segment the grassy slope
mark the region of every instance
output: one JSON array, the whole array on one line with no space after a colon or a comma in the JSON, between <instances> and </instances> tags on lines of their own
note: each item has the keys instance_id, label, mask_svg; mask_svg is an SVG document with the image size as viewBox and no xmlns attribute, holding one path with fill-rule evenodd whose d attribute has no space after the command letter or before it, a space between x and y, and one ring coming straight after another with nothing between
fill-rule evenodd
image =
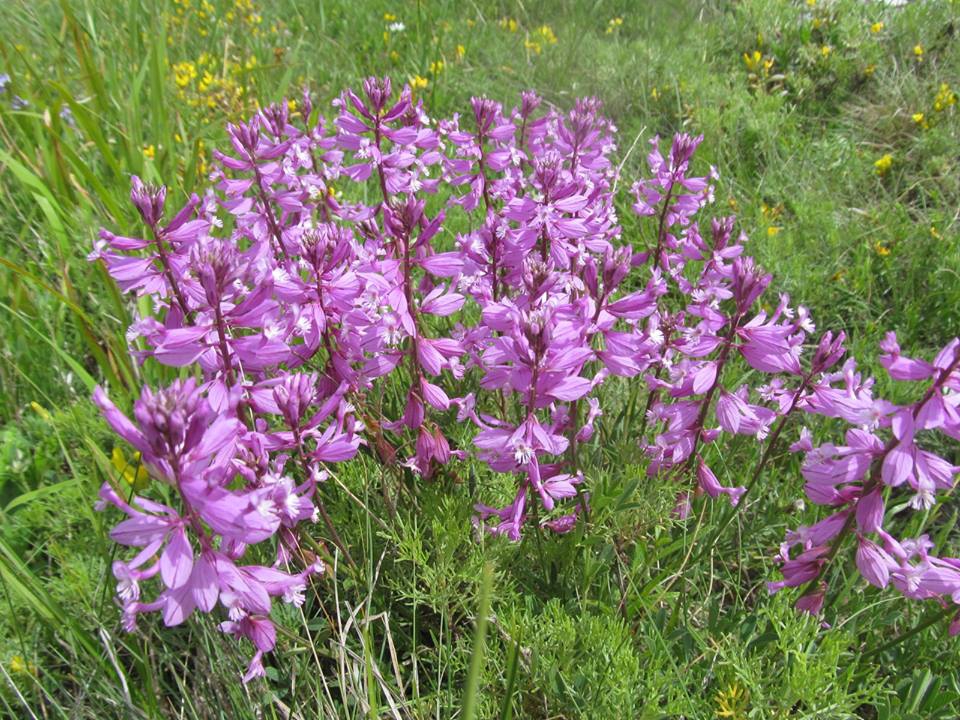
<instances>
[{"instance_id":1,"label":"grassy slope","mask_svg":"<svg viewBox=\"0 0 960 720\"><path fill-rule=\"evenodd\" d=\"M763 584L775 571L768 559L785 529L818 516L792 502L800 495L796 460L783 457L752 504L704 558L696 557L727 508L697 505L703 521L675 525L668 518L674 490L644 479L636 452L612 411L593 457L594 510L590 525L567 537L540 543L533 534L519 546L475 540L468 523L474 483L441 480L384 531L342 494L330 492L338 527L353 540L363 568L318 585L302 617L288 616L269 682L243 688L236 683L244 652L220 637L209 618L170 631L144 622L140 635L120 636L107 570L112 550L91 504L113 442L87 404L90 381L107 381L118 390L167 377L153 365L135 369L125 357L123 332L130 310L83 258L99 225L136 232L127 202L129 172L168 183L176 195L195 187L210 149L223 139L222 123L308 83L322 102L370 72L429 79L423 94L435 115L463 108L470 95L487 94L508 102L531 86L562 107L581 94L598 95L620 127L627 172L641 164L647 136L683 129L705 133L701 160L722 170L717 209L736 208L755 254L795 299L810 306L821 328L845 328L867 366L885 329L897 329L903 347L929 353L959 328L957 109L933 110L940 83L960 79L960 5L926 2L895 10L858 2L633 3L345 2L212 3L18 2L0 9L0 69L13 77L0 101L0 461L1 707L18 716L121 717L184 715L207 718L310 716L450 716L459 704L468 673L482 567L491 560L495 568L485 664L477 665L480 716L708 717L728 709L732 717L955 717L960 695L949 670L960 658L940 623L886 649L889 640L937 614L837 576L826 629L792 612L788 593L768 598ZM380 468L357 461L338 479L376 510ZM756 461L756 449L742 442L714 460L732 482ZM956 510L949 502L921 521L949 546ZM773 64L751 80L741 54L756 50ZM480 490L488 500L504 488L476 468ZM385 13L395 14L406 30L385 36ZM892 166L881 176L873 163L889 152ZM31 102L20 112L9 107L13 93ZM623 214L633 238L644 232ZM58 115L68 105L75 128ZM924 111L927 129L911 118Z\"/></svg>"}]
</instances>

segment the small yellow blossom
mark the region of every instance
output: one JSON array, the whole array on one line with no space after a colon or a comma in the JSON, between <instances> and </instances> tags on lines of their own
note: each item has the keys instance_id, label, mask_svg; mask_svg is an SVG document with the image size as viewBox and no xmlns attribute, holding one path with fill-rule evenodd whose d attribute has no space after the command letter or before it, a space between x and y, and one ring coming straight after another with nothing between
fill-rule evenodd
<instances>
[{"instance_id":1,"label":"small yellow blossom","mask_svg":"<svg viewBox=\"0 0 960 720\"><path fill-rule=\"evenodd\" d=\"M923 123L924 119L924 112L919 112L915 113L911 116L913 121L917 124Z\"/></svg>"},{"instance_id":2,"label":"small yellow blossom","mask_svg":"<svg viewBox=\"0 0 960 720\"><path fill-rule=\"evenodd\" d=\"M876 34L880 33L884 28L884 23L881 21L871 24L870 29L871 33Z\"/></svg>"},{"instance_id":3,"label":"small yellow blossom","mask_svg":"<svg viewBox=\"0 0 960 720\"><path fill-rule=\"evenodd\" d=\"M941 239L942 236L935 226L931 225L929 229L930 235L935 239Z\"/></svg>"},{"instance_id":4,"label":"small yellow blossom","mask_svg":"<svg viewBox=\"0 0 960 720\"><path fill-rule=\"evenodd\" d=\"M445 65L442 60L438 60L430 63L429 70L432 75L436 77L443 72Z\"/></svg>"},{"instance_id":5,"label":"small yellow blossom","mask_svg":"<svg viewBox=\"0 0 960 720\"><path fill-rule=\"evenodd\" d=\"M408 82L412 90L416 91L426 89L429 83L428 79L417 74L410 78Z\"/></svg>"},{"instance_id":6,"label":"small yellow blossom","mask_svg":"<svg viewBox=\"0 0 960 720\"><path fill-rule=\"evenodd\" d=\"M10 671L15 674L28 674L36 676L38 674L37 667L32 663L25 661L23 657L19 655L15 655L11 657L9 664Z\"/></svg>"},{"instance_id":7,"label":"small yellow blossom","mask_svg":"<svg viewBox=\"0 0 960 720\"><path fill-rule=\"evenodd\" d=\"M524 41L524 46L527 51L537 55L541 54L542 50L542 47L540 43L526 38Z\"/></svg>"},{"instance_id":8,"label":"small yellow blossom","mask_svg":"<svg viewBox=\"0 0 960 720\"><path fill-rule=\"evenodd\" d=\"M815 7L817 3L817 0L806 0L806 4L810 7Z\"/></svg>"},{"instance_id":9,"label":"small yellow blossom","mask_svg":"<svg viewBox=\"0 0 960 720\"><path fill-rule=\"evenodd\" d=\"M295 99L287 99L287 105L288 111L292 113L296 111L297 107L297 103Z\"/></svg>"},{"instance_id":10,"label":"small yellow blossom","mask_svg":"<svg viewBox=\"0 0 960 720\"><path fill-rule=\"evenodd\" d=\"M818 17L814 17L811 23L813 29L818 29L822 26L824 21L820 18Z\"/></svg>"},{"instance_id":11,"label":"small yellow blossom","mask_svg":"<svg viewBox=\"0 0 960 720\"><path fill-rule=\"evenodd\" d=\"M776 236L781 230L783 228L776 226L767 226L767 236L772 237Z\"/></svg>"},{"instance_id":12,"label":"small yellow blossom","mask_svg":"<svg viewBox=\"0 0 960 720\"><path fill-rule=\"evenodd\" d=\"M876 64L868 64L864 69L864 76L868 77L872 76L875 72L876 68Z\"/></svg>"},{"instance_id":13,"label":"small yellow blossom","mask_svg":"<svg viewBox=\"0 0 960 720\"><path fill-rule=\"evenodd\" d=\"M615 17L609 20L608 25L605 32L608 34L611 34L621 27L623 23L623 17Z\"/></svg>"},{"instance_id":14,"label":"small yellow blossom","mask_svg":"<svg viewBox=\"0 0 960 720\"><path fill-rule=\"evenodd\" d=\"M933 109L937 112L941 112L957 103L957 96L951 89L948 83L942 83L934 100Z\"/></svg>"},{"instance_id":15,"label":"small yellow blossom","mask_svg":"<svg viewBox=\"0 0 960 720\"><path fill-rule=\"evenodd\" d=\"M112 451L111 462L113 466L128 484L133 486L137 490L142 490L147 484L149 480L149 475L145 467L140 461L141 457L139 452L133 452L132 460L128 460L123 451L119 446L115 446Z\"/></svg>"},{"instance_id":16,"label":"small yellow blossom","mask_svg":"<svg viewBox=\"0 0 960 720\"><path fill-rule=\"evenodd\" d=\"M152 160L155 158L156 150L155 146L152 144L143 147L143 156L147 159Z\"/></svg>"},{"instance_id":17,"label":"small yellow blossom","mask_svg":"<svg viewBox=\"0 0 960 720\"><path fill-rule=\"evenodd\" d=\"M51 417L50 413L44 407L35 401L30 403L31 408L45 421L48 422L50 421Z\"/></svg>"},{"instance_id":18,"label":"small yellow blossom","mask_svg":"<svg viewBox=\"0 0 960 720\"><path fill-rule=\"evenodd\" d=\"M547 44L556 44L558 40L552 29L549 25L542 25L537 29L536 34Z\"/></svg>"},{"instance_id":19,"label":"small yellow blossom","mask_svg":"<svg viewBox=\"0 0 960 720\"><path fill-rule=\"evenodd\" d=\"M915 59L919 62L923 62L924 49L921 44L914 45L913 52Z\"/></svg>"},{"instance_id":20,"label":"small yellow blossom","mask_svg":"<svg viewBox=\"0 0 960 720\"><path fill-rule=\"evenodd\" d=\"M659 99L659 94L658 90L656 86L654 86L651 90L651 97L655 100Z\"/></svg>"},{"instance_id":21,"label":"small yellow blossom","mask_svg":"<svg viewBox=\"0 0 960 720\"><path fill-rule=\"evenodd\" d=\"M759 50L755 50L752 54L748 53L743 53L743 60L748 70L755 73L760 66L762 59L762 54Z\"/></svg>"},{"instance_id":22,"label":"small yellow blossom","mask_svg":"<svg viewBox=\"0 0 960 720\"><path fill-rule=\"evenodd\" d=\"M715 698L716 706L716 717L734 720L746 720L749 707L749 692L735 683L725 690L718 692Z\"/></svg>"},{"instance_id":23,"label":"small yellow blossom","mask_svg":"<svg viewBox=\"0 0 960 720\"><path fill-rule=\"evenodd\" d=\"M193 62L185 61L173 65L173 69L175 81L179 87L183 88L190 84L197 76L197 70Z\"/></svg>"},{"instance_id":24,"label":"small yellow blossom","mask_svg":"<svg viewBox=\"0 0 960 720\"><path fill-rule=\"evenodd\" d=\"M519 26L516 20L512 18L503 17L499 22L500 27L507 30L512 33L517 32Z\"/></svg>"},{"instance_id":25,"label":"small yellow blossom","mask_svg":"<svg viewBox=\"0 0 960 720\"><path fill-rule=\"evenodd\" d=\"M400 57L399 53L395 50L392 50L389 55L391 61L395 63L399 61Z\"/></svg>"},{"instance_id":26,"label":"small yellow blossom","mask_svg":"<svg viewBox=\"0 0 960 720\"><path fill-rule=\"evenodd\" d=\"M886 174L891 168L893 161L892 155L888 153L882 156L877 160L874 163L875 170L877 175L882 176Z\"/></svg>"},{"instance_id":27,"label":"small yellow blossom","mask_svg":"<svg viewBox=\"0 0 960 720\"><path fill-rule=\"evenodd\" d=\"M890 249L879 241L874 243L874 249L877 254L882 257L890 256Z\"/></svg>"},{"instance_id":28,"label":"small yellow blossom","mask_svg":"<svg viewBox=\"0 0 960 720\"><path fill-rule=\"evenodd\" d=\"M825 45L820 48L821 55L825 58L829 57L833 51L832 47L828 45Z\"/></svg>"},{"instance_id":29,"label":"small yellow blossom","mask_svg":"<svg viewBox=\"0 0 960 720\"><path fill-rule=\"evenodd\" d=\"M455 54L458 60L462 60L465 56L466 50L465 46L461 44L457 44L455 51Z\"/></svg>"},{"instance_id":30,"label":"small yellow blossom","mask_svg":"<svg viewBox=\"0 0 960 720\"><path fill-rule=\"evenodd\" d=\"M395 14L387 12L388 13L384 13L383 17L384 21L389 22L393 22L397 20L397 16Z\"/></svg>"}]
</instances>

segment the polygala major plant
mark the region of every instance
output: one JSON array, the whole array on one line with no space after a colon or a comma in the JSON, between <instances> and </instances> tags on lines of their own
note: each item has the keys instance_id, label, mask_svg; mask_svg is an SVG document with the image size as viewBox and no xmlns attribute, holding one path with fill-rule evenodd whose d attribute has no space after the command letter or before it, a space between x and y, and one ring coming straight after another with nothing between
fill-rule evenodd
<instances>
[{"instance_id":1,"label":"polygala major plant","mask_svg":"<svg viewBox=\"0 0 960 720\"><path fill-rule=\"evenodd\" d=\"M935 557L928 537L897 540L886 528L889 500L909 488L911 508L927 508L952 487L959 469L928 448L932 431L960 440L960 342L954 340L931 362L903 357L892 333L880 359L894 380L927 383L919 401L903 407L879 399L843 349L843 334L815 337L810 313L782 294L772 310L760 301L772 280L747 255L733 217L704 217L718 173L695 175L690 167L701 138L678 133L664 156L655 137L648 158L649 174L632 185L632 209L648 232L625 238L616 212L615 128L594 98L577 101L568 113L548 107L532 92L510 111L491 99L474 98L467 113L433 121L408 87L396 94L389 79L372 78L334 100L335 117L323 117L305 93L296 117L282 104L268 107L246 123L229 126L230 153L217 153L210 187L168 218L165 188L148 187L134 176L131 197L147 229L143 237L122 237L103 230L90 258L104 262L121 289L151 299L152 312L133 322L127 335L135 358L188 370L167 388L144 388L128 419L99 387L93 398L114 430L139 452L152 475L167 485L166 504L104 484L100 500L127 515L110 536L137 553L113 565L125 629L134 630L139 614L157 610L168 626L222 607L221 631L248 639L256 649L244 680L263 674L262 655L275 647L272 598L299 605L313 576L326 570L308 524L322 522L323 533L349 562L349 549L324 508L331 463L349 462L362 446L408 481L428 482L447 465L473 456L516 479L516 492L502 508L477 501L475 522L490 532L517 541L527 526L567 533L589 510L591 468L582 462L603 411L603 384L610 377L631 378L631 427L651 474L676 480L678 515L686 516L695 495L726 496L734 507L757 486L791 416L801 412L841 419L851 425L843 445L815 444L806 428L792 449L807 452L803 469L808 499L832 510L822 522L790 532L779 553L784 577L769 588L804 586L797 606L815 614L823 608L827 572L847 536L856 535L855 565L868 583L894 586L909 598L960 603L960 560ZM759 462L739 484L726 488L708 464L711 446L739 433L763 444ZM448 434L454 416L477 427L472 446L455 447Z\"/></svg>"}]
</instances>

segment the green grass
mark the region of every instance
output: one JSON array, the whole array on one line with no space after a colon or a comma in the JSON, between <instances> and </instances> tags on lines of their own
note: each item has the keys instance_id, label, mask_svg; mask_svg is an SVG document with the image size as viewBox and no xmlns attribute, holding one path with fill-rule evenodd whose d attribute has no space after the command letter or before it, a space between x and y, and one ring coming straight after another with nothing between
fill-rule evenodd
<instances>
[{"instance_id":1,"label":"green grass","mask_svg":"<svg viewBox=\"0 0 960 720\"><path fill-rule=\"evenodd\" d=\"M510 103L529 87L561 107L586 94L599 96L620 129L625 182L641 167L648 137L683 130L705 134L700 162L720 168L717 212L737 211L751 251L775 276L775 286L811 309L820 329L845 329L863 366L876 372L876 348L886 329L896 329L905 351L929 355L960 329L960 122L956 105L933 109L943 82L960 92L960 3L919 1L898 9L858 1L550 2L247 2L169 0L31 2L11 0L0 11L0 70L12 77L0 101L0 611L0 712L12 717L95 718L527 717L950 718L960 714L960 645L947 637L942 610L872 589L837 567L825 628L792 610L790 592L768 597L764 583L777 573L770 557L786 528L815 520L819 511L794 503L801 495L797 458L778 457L746 507L721 534L726 505L696 503L691 522L671 519L675 488L647 477L628 428L618 421L614 386L598 442L586 448L592 494L591 518L569 536L546 539L531 533L517 546L477 535L469 519L478 491L489 502L507 486L471 464L437 480L390 518L380 493L384 469L366 458L346 465L324 498L358 566L336 565L302 610L277 609L283 628L265 681L239 685L246 649L217 632L213 617L168 630L145 620L137 634L123 635L111 596L109 519L91 509L116 443L88 401L92 383L107 382L118 397L172 378L170 369L130 361L123 333L135 309L85 258L99 227L137 232L128 198L130 173L169 185L174 198L197 188L227 122L309 86L322 105L370 73L428 80L420 92L434 116L461 110L479 93ZM944 552L958 553L957 502L949 498L910 528L927 527ZM735 484L758 461L755 447L734 443L710 462ZM742 55L761 54L761 68L752 78ZM624 211L627 238L645 230ZM388 12L406 27L385 36ZM888 153L891 167L881 175L873 163ZM14 111L13 94L30 103Z\"/></svg>"}]
</instances>

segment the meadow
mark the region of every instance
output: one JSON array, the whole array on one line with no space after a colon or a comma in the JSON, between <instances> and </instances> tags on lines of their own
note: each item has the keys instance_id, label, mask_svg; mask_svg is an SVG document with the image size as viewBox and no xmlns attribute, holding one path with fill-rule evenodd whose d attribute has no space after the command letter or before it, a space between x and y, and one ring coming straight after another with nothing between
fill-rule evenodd
<instances>
[{"instance_id":1,"label":"meadow","mask_svg":"<svg viewBox=\"0 0 960 720\"><path fill-rule=\"evenodd\" d=\"M325 562L301 604L275 606L276 648L264 656L262 676L242 683L252 647L217 630L223 615L198 613L172 628L144 613L134 632L124 632L111 566L128 552L109 538L122 513L94 509L104 481L160 500L164 484L110 427L91 397L98 384L127 413L144 384L155 388L191 372L132 356L128 325L152 310L148 299L123 294L103 263L87 261L103 227L122 236L143 236L144 222L130 199L132 175L167 187L168 217L206 186L231 144L226 128L277 102L292 115L304 111L304 87L317 112L337 117L331 102L372 75L409 87L431 117L472 119L471 98L484 95L511 109L531 88L561 113L591 95L616 126L620 242L636 251L650 249L659 236L631 210L630 184L648 174L649 139L659 134L664 153L675 133L703 134L690 174L718 173L705 217L735 214L748 252L774 279L760 306L771 314L782 292L807 309L821 332L845 333L847 349L880 396L906 405L922 393L888 377L880 345L892 330L906 356L930 360L960 332L960 3L950 0L897 3L832 0L458 2L454 1L60 0L9 0L0 10L0 454L0 714L13 718L884 718L960 717L960 639L948 634L957 605L910 598L867 582L854 563L854 543L833 546L825 573L830 589L816 615L797 611L797 588L770 594L767 584L783 577L775 555L788 530L813 524L830 513L805 497L801 455L788 450L808 425L819 442L838 441L845 426L835 418L789 416L779 445L736 434L710 449L710 464L722 485L745 486L759 463L766 471L738 507L698 492L686 517L677 512L677 479L653 472L637 441L649 428L630 384L617 377L598 390L605 411L577 451L590 509L563 535L528 528L517 541L485 532L475 521L475 503L510 499L514 482L469 454L425 478L395 471L371 431L356 458L337 464L321 489L329 521L306 528L311 555ZM904 537L931 536L941 557L960 556L959 507L950 489L919 510L889 487L888 513ZM470 448L475 431L452 412L436 413L454 448ZM927 449L960 466L958 442L939 436ZM758 380L742 360L726 369L731 385ZM376 386L388 405L404 392L401 375Z\"/></svg>"}]
</instances>

